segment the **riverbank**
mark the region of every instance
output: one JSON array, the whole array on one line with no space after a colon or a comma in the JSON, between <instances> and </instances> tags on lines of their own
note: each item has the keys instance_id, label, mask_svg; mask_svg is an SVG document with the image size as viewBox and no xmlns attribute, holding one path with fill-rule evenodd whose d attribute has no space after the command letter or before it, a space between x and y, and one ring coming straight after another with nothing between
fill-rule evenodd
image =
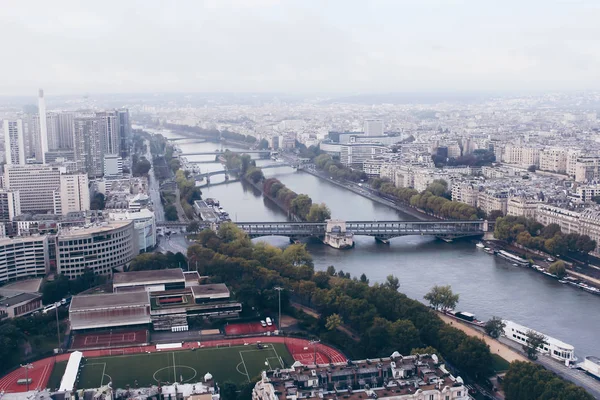
<instances>
[{"instance_id":1,"label":"riverbank","mask_svg":"<svg viewBox=\"0 0 600 400\"><path fill-rule=\"evenodd\" d=\"M393 202L371 193L365 189L359 187L357 188L346 183L340 182L340 181L328 178L322 174L312 169L304 168L299 168L298 171L305 172L319 178L350 191L356 194L383 205L412 216L420 220L426 221L427 220L436 220L437 218L407 206L400 206Z\"/></svg>"}]
</instances>

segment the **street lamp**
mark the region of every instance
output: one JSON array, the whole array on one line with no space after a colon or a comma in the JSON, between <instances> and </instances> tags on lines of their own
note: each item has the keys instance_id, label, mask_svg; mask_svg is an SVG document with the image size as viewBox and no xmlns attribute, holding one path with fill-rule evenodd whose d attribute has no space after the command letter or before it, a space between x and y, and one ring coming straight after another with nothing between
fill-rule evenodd
<instances>
[{"instance_id":1,"label":"street lamp","mask_svg":"<svg viewBox=\"0 0 600 400\"><path fill-rule=\"evenodd\" d=\"M285 289L281 287L276 287L273 289L278 291L279 308L278 323L278 327L280 331L282 330L281 323L281 291Z\"/></svg>"},{"instance_id":2,"label":"street lamp","mask_svg":"<svg viewBox=\"0 0 600 400\"><path fill-rule=\"evenodd\" d=\"M308 343L313 345L314 353L314 365L317 365L316 360L316 346L319 342L320 344L320 340L312 340Z\"/></svg>"},{"instance_id":3,"label":"street lamp","mask_svg":"<svg viewBox=\"0 0 600 400\"><path fill-rule=\"evenodd\" d=\"M60 328L58 316L58 309L61 304L60 302L56 302L55 305L55 313L56 317L57 333L58 347L58 351L59 353L61 348L60 333Z\"/></svg>"},{"instance_id":4,"label":"street lamp","mask_svg":"<svg viewBox=\"0 0 600 400\"><path fill-rule=\"evenodd\" d=\"M30 363L26 363L28 364L21 364L20 366L23 368L25 368L26 374L26 384L27 392L29 392L29 384L28 371L33 368L33 365Z\"/></svg>"}]
</instances>

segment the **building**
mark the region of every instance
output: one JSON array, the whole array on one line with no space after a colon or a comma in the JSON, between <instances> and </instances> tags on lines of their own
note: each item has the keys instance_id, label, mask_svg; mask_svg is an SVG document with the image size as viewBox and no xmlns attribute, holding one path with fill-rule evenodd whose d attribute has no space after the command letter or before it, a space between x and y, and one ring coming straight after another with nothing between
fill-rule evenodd
<instances>
[{"instance_id":1,"label":"building","mask_svg":"<svg viewBox=\"0 0 600 400\"><path fill-rule=\"evenodd\" d=\"M108 178L109 177L121 177L123 173L123 163L122 159L119 155L115 154L104 154L104 176Z\"/></svg>"},{"instance_id":2,"label":"building","mask_svg":"<svg viewBox=\"0 0 600 400\"><path fill-rule=\"evenodd\" d=\"M144 208L134 212L127 211L125 212L109 212L109 219L113 221L133 221L138 244L138 248L141 253L152 249L157 245L155 215L153 211Z\"/></svg>"},{"instance_id":3,"label":"building","mask_svg":"<svg viewBox=\"0 0 600 400\"><path fill-rule=\"evenodd\" d=\"M519 217L535 218L536 213L538 206L538 202L534 200L519 196L513 196L508 199L507 206L507 215Z\"/></svg>"},{"instance_id":4,"label":"building","mask_svg":"<svg viewBox=\"0 0 600 400\"><path fill-rule=\"evenodd\" d=\"M115 110L108 110L95 113L95 118L102 120L102 125L104 128L104 153L109 154L120 155L120 146L121 142L120 133L120 124L119 113Z\"/></svg>"},{"instance_id":5,"label":"building","mask_svg":"<svg viewBox=\"0 0 600 400\"><path fill-rule=\"evenodd\" d=\"M580 213L566 209L546 204L539 204L535 214L535 220L543 225L555 224L559 225L563 234L576 233L580 233L579 223Z\"/></svg>"},{"instance_id":6,"label":"building","mask_svg":"<svg viewBox=\"0 0 600 400\"><path fill-rule=\"evenodd\" d=\"M470 397L461 377L453 377L436 355L423 355L403 356L395 351L390 357L362 360L345 363L305 366L298 362L287 369L279 369L262 373L261 379L255 385L252 395L252 400L277 400L311 398L333 399L340 398L349 400L370 399L421 400L468 400Z\"/></svg>"},{"instance_id":7,"label":"building","mask_svg":"<svg viewBox=\"0 0 600 400\"><path fill-rule=\"evenodd\" d=\"M20 196L21 211L24 213L39 213L56 212L57 199L59 199L60 177L60 170L58 166L32 164L34 165L9 165L5 166L5 184L6 188L14 191L18 191Z\"/></svg>"},{"instance_id":8,"label":"building","mask_svg":"<svg viewBox=\"0 0 600 400\"><path fill-rule=\"evenodd\" d=\"M73 296L69 309L69 318L71 329L77 331L103 328L134 327L148 328L150 323L149 300L148 292L132 292L130 293L115 293Z\"/></svg>"},{"instance_id":9,"label":"building","mask_svg":"<svg viewBox=\"0 0 600 400\"><path fill-rule=\"evenodd\" d=\"M184 289L186 286L186 280L184 270L178 269L153 270L143 271L135 271L119 273L115 273L113 277L113 293L119 293L143 291L145 292L162 291L176 289Z\"/></svg>"},{"instance_id":10,"label":"building","mask_svg":"<svg viewBox=\"0 0 600 400\"><path fill-rule=\"evenodd\" d=\"M138 252L136 235L133 221L112 221L81 228L74 227L61 229L56 237L56 257L57 273L66 275L70 280L79 276L88 268L96 274L107 275L112 275L114 269L124 269Z\"/></svg>"},{"instance_id":11,"label":"building","mask_svg":"<svg viewBox=\"0 0 600 400\"><path fill-rule=\"evenodd\" d=\"M600 210L596 209L589 208L582 211L579 216L579 234L584 235L588 235L592 240L596 241L597 245L596 249L591 253L597 256L600 256Z\"/></svg>"},{"instance_id":12,"label":"building","mask_svg":"<svg viewBox=\"0 0 600 400\"><path fill-rule=\"evenodd\" d=\"M477 198L477 206L481 209L488 215L493 211L501 211L504 216L507 212L507 206L508 198L509 194L507 190L486 189L478 193Z\"/></svg>"},{"instance_id":13,"label":"building","mask_svg":"<svg viewBox=\"0 0 600 400\"><path fill-rule=\"evenodd\" d=\"M90 209L90 196L88 179L87 174L62 174L60 177L60 213L65 215L71 212L86 211Z\"/></svg>"},{"instance_id":14,"label":"building","mask_svg":"<svg viewBox=\"0 0 600 400\"><path fill-rule=\"evenodd\" d=\"M57 150L52 150L47 152L45 157L46 163L50 164L57 163L74 162L75 160L74 151L67 149L59 149Z\"/></svg>"},{"instance_id":15,"label":"building","mask_svg":"<svg viewBox=\"0 0 600 400\"><path fill-rule=\"evenodd\" d=\"M19 119L14 121L8 120L3 121L4 138L5 146L5 160L7 165L24 165L26 161L23 121Z\"/></svg>"},{"instance_id":16,"label":"building","mask_svg":"<svg viewBox=\"0 0 600 400\"><path fill-rule=\"evenodd\" d=\"M576 160L575 166L575 181L578 182L588 183L592 182L596 180L600 177L600 157L581 157Z\"/></svg>"},{"instance_id":17,"label":"building","mask_svg":"<svg viewBox=\"0 0 600 400\"><path fill-rule=\"evenodd\" d=\"M541 354L545 354L555 359L568 365L576 361L576 357L574 353L574 347L557 339L542 334L546 341L537 349ZM509 339L523 345L527 344L527 336L528 332L540 333L531 329L508 320L503 320L504 325L503 332L504 336Z\"/></svg>"},{"instance_id":18,"label":"building","mask_svg":"<svg viewBox=\"0 0 600 400\"><path fill-rule=\"evenodd\" d=\"M43 89L39 89L38 100L39 125L40 143L41 160L37 159L44 164L45 162L45 154L49 149L48 135L47 126L47 119L45 102Z\"/></svg>"},{"instance_id":19,"label":"building","mask_svg":"<svg viewBox=\"0 0 600 400\"><path fill-rule=\"evenodd\" d=\"M14 318L27 315L39 310L42 309L42 296L38 293L23 293L10 297L0 299L0 320L4 318Z\"/></svg>"},{"instance_id":20,"label":"building","mask_svg":"<svg viewBox=\"0 0 600 400\"><path fill-rule=\"evenodd\" d=\"M106 129L106 120L102 118L91 116L82 116L73 119L73 144L75 160L91 178L101 177L104 172L104 166L103 164L105 151Z\"/></svg>"},{"instance_id":21,"label":"building","mask_svg":"<svg viewBox=\"0 0 600 400\"><path fill-rule=\"evenodd\" d=\"M20 196L18 191L7 190L2 188L0 191L0 222L5 223L11 222L17 216L21 215L21 211Z\"/></svg>"},{"instance_id":22,"label":"building","mask_svg":"<svg viewBox=\"0 0 600 400\"><path fill-rule=\"evenodd\" d=\"M478 198L479 190L475 182L463 181L455 182L451 186L452 201L455 201L464 203L477 208L477 202Z\"/></svg>"},{"instance_id":23,"label":"building","mask_svg":"<svg viewBox=\"0 0 600 400\"><path fill-rule=\"evenodd\" d=\"M340 155L340 161L343 165L357 169L362 170L365 161L370 160L383 153L388 151L387 147L377 143L350 143L340 145L341 152Z\"/></svg>"},{"instance_id":24,"label":"building","mask_svg":"<svg viewBox=\"0 0 600 400\"><path fill-rule=\"evenodd\" d=\"M62 112L58 114L59 126L59 131L58 140L60 149L73 149L73 122L75 114L71 112Z\"/></svg>"},{"instance_id":25,"label":"building","mask_svg":"<svg viewBox=\"0 0 600 400\"><path fill-rule=\"evenodd\" d=\"M567 151L563 149L545 149L540 152L539 161L539 166L540 170L559 173L566 173L567 169Z\"/></svg>"},{"instance_id":26,"label":"building","mask_svg":"<svg viewBox=\"0 0 600 400\"><path fill-rule=\"evenodd\" d=\"M366 136L383 136L384 132L384 125L383 120L379 119L368 119L364 121L364 132Z\"/></svg>"},{"instance_id":27,"label":"building","mask_svg":"<svg viewBox=\"0 0 600 400\"><path fill-rule=\"evenodd\" d=\"M121 158L125 158L129 156L132 136L131 131L131 125L129 113L128 109L118 109L119 127L120 149L121 153L120 154Z\"/></svg>"},{"instance_id":28,"label":"building","mask_svg":"<svg viewBox=\"0 0 600 400\"><path fill-rule=\"evenodd\" d=\"M51 151L60 149L59 148L60 125L59 114L52 112L47 113L46 119L46 123L48 142L48 150L46 154ZM48 158L44 158L45 163L49 163Z\"/></svg>"},{"instance_id":29,"label":"building","mask_svg":"<svg viewBox=\"0 0 600 400\"><path fill-rule=\"evenodd\" d=\"M28 277L41 276L45 276L49 269L49 249L47 236L36 236L0 239L0 283Z\"/></svg>"}]
</instances>

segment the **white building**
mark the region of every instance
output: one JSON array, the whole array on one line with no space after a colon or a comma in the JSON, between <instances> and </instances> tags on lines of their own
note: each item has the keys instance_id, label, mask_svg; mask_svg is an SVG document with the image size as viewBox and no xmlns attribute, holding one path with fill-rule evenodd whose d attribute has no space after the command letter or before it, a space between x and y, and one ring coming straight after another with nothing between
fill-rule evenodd
<instances>
[{"instance_id":1,"label":"white building","mask_svg":"<svg viewBox=\"0 0 600 400\"><path fill-rule=\"evenodd\" d=\"M5 146L5 160L7 165L24 165L26 161L25 152L25 146L23 125L23 121L19 119L14 121L6 120L3 121L4 138Z\"/></svg>"},{"instance_id":2,"label":"white building","mask_svg":"<svg viewBox=\"0 0 600 400\"><path fill-rule=\"evenodd\" d=\"M549 148L550 149L545 149L540 152L539 161L539 166L540 170L552 172L562 173L566 173L567 167L567 152L565 149Z\"/></svg>"},{"instance_id":3,"label":"white building","mask_svg":"<svg viewBox=\"0 0 600 400\"><path fill-rule=\"evenodd\" d=\"M480 208L488 215L493 211L501 211L504 216L507 212L508 191L491 189L487 189L478 193L477 200L477 206Z\"/></svg>"},{"instance_id":4,"label":"white building","mask_svg":"<svg viewBox=\"0 0 600 400\"><path fill-rule=\"evenodd\" d=\"M574 174L576 182L591 182L598 179L600 175L600 157L581 157L576 160L575 166L575 174Z\"/></svg>"},{"instance_id":5,"label":"white building","mask_svg":"<svg viewBox=\"0 0 600 400\"><path fill-rule=\"evenodd\" d=\"M561 228L562 234L579 233L579 223L580 213L566 209L546 204L539 204L535 216L536 221L543 225L558 224Z\"/></svg>"},{"instance_id":6,"label":"white building","mask_svg":"<svg viewBox=\"0 0 600 400\"><path fill-rule=\"evenodd\" d=\"M341 148L340 161L343 165L363 170L363 162L372 159L388 150L387 147L380 144L370 143L350 143L348 144L343 144L339 147Z\"/></svg>"},{"instance_id":7,"label":"white building","mask_svg":"<svg viewBox=\"0 0 600 400\"><path fill-rule=\"evenodd\" d=\"M18 191L7 190L2 188L0 191L0 222L6 223L12 221L16 216L21 215L21 211L20 196Z\"/></svg>"},{"instance_id":8,"label":"white building","mask_svg":"<svg viewBox=\"0 0 600 400\"><path fill-rule=\"evenodd\" d=\"M383 120L379 119L368 119L364 121L364 132L366 136L383 136L384 132L384 125Z\"/></svg>"},{"instance_id":9,"label":"white building","mask_svg":"<svg viewBox=\"0 0 600 400\"><path fill-rule=\"evenodd\" d=\"M57 273L66 275L70 279L79 277L87 267L96 274L111 275L114 269L124 269L138 252L137 239L133 221L114 221L112 222L81 228L61 229L56 238L56 251Z\"/></svg>"},{"instance_id":10,"label":"white building","mask_svg":"<svg viewBox=\"0 0 600 400\"><path fill-rule=\"evenodd\" d=\"M60 213L65 215L71 212L82 211L86 211L90 209L90 199L89 184L87 174L64 174L60 176Z\"/></svg>"},{"instance_id":11,"label":"white building","mask_svg":"<svg viewBox=\"0 0 600 400\"><path fill-rule=\"evenodd\" d=\"M45 154L49 149L48 141L47 122L46 108L45 104L44 93L42 89L39 89L38 104L39 119L39 123L41 155L41 162L45 164Z\"/></svg>"},{"instance_id":12,"label":"white building","mask_svg":"<svg viewBox=\"0 0 600 400\"><path fill-rule=\"evenodd\" d=\"M9 165L5 166L5 184L8 189L19 191L20 197L21 209L23 213L42 213L51 212L55 213L56 209L55 205L60 186L60 169L56 166L31 164L33 165Z\"/></svg>"},{"instance_id":13,"label":"white building","mask_svg":"<svg viewBox=\"0 0 600 400\"><path fill-rule=\"evenodd\" d=\"M473 207L477 207L478 196L479 194L479 189L476 182L472 182L468 181L466 182L456 182L452 184L451 190L452 196L452 200L455 201L464 203Z\"/></svg>"},{"instance_id":14,"label":"white building","mask_svg":"<svg viewBox=\"0 0 600 400\"><path fill-rule=\"evenodd\" d=\"M123 162L120 156L116 154L104 154L104 177L121 177L123 173Z\"/></svg>"},{"instance_id":15,"label":"white building","mask_svg":"<svg viewBox=\"0 0 600 400\"><path fill-rule=\"evenodd\" d=\"M138 248L140 252L144 252L156 246L156 230L155 215L153 211L146 209L142 209L135 212L125 211L127 212L110 212L109 215L110 220L115 221L133 221L136 235L137 235Z\"/></svg>"},{"instance_id":16,"label":"white building","mask_svg":"<svg viewBox=\"0 0 600 400\"><path fill-rule=\"evenodd\" d=\"M12 239L8 238L0 239L0 283L23 278L37 276L45 276L49 270L49 262L48 239L44 234L43 236L37 236L21 237Z\"/></svg>"},{"instance_id":17,"label":"white building","mask_svg":"<svg viewBox=\"0 0 600 400\"><path fill-rule=\"evenodd\" d=\"M597 256L600 255L600 210L589 208L584 210L580 213L579 220L579 233L582 235L588 235L592 240L596 241L597 245L596 249L592 253Z\"/></svg>"},{"instance_id":18,"label":"white building","mask_svg":"<svg viewBox=\"0 0 600 400\"><path fill-rule=\"evenodd\" d=\"M507 206L507 215L519 217L535 218L536 212L539 204L537 201L517 196L513 196L508 199Z\"/></svg>"}]
</instances>

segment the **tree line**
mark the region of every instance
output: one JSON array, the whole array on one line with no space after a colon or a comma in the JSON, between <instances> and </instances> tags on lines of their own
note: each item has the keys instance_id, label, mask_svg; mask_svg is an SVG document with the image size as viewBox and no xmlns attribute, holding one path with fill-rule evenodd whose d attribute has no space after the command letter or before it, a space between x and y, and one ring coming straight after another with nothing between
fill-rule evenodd
<instances>
[{"instance_id":1,"label":"tree line","mask_svg":"<svg viewBox=\"0 0 600 400\"><path fill-rule=\"evenodd\" d=\"M256 137L249 135L245 135L238 133L225 130L220 131L216 129L205 129L200 127L194 126L182 125L165 123L164 126L169 129L186 132L195 133L208 138L213 141L217 141L221 138L241 142L245 142L249 144L253 144L257 141Z\"/></svg>"},{"instance_id":2,"label":"tree line","mask_svg":"<svg viewBox=\"0 0 600 400\"><path fill-rule=\"evenodd\" d=\"M314 157L313 161L317 169L322 171L337 179L342 179L355 182L366 181L368 177L365 172L353 169L343 165L342 163L334 159L328 154L321 154Z\"/></svg>"},{"instance_id":3,"label":"tree line","mask_svg":"<svg viewBox=\"0 0 600 400\"><path fill-rule=\"evenodd\" d=\"M544 226L533 219L522 217L507 216L498 218L495 225L494 237L509 243L517 243L525 247L546 252L550 254L559 256L570 255L577 253L582 254L587 254L596 248L597 243L587 235L582 235L575 233L563 234L558 224L551 224Z\"/></svg>"},{"instance_id":4,"label":"tree line","mask_svg":"<svg viewBox=\"0 0 600 400\"><path fill-rule=\"evenodd\" d=\"M282 182L275 178L270 178L263 181L263 192L268 196L277 200L290 212L299 218L303 221L317 222L321 222L331 218L331 212L325 203L318 204L313 204L312 200L307 194L298 194L285 186Z\"/></svg>"}]
</instances>

